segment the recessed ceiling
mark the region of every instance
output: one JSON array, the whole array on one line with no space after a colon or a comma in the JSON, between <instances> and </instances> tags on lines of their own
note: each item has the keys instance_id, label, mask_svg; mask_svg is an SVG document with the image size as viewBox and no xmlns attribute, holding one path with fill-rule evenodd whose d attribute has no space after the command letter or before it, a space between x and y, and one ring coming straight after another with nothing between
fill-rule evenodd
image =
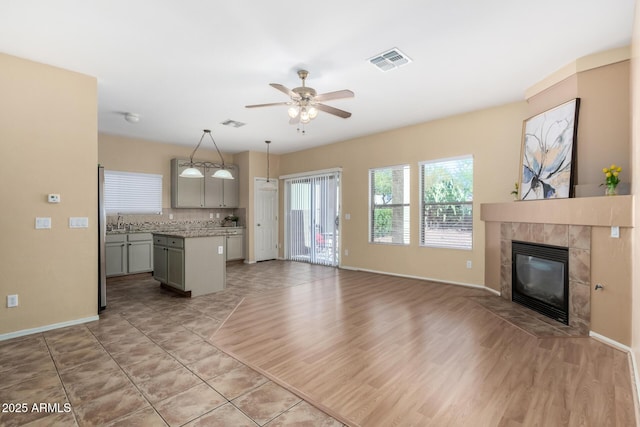
<instances>
[{"instance_id":1,"label":"recessed ceiling","mask_svg":"<svg viewBox=\"0 0 640 427\"><path fill-rule=\"evenodd\" d=\"M264 151L264 140L271 140L272 153L284 153L361 136L473 110L522 100L526 89L577 58L631 43L634 0L542 0L527 3L504 0L453 0L445 2L407 1L341 1L305 2L283 0L276 2L240 1L224 2L196 0L140 2L120 0L101 1L71 0L4 0L0 17L0 52L95 76L98 80L98 116L99 132L194 146L204 128L211 129L222 151L233 153L249 150ZM286 96L268 85L277 82L291 89L299 85L297 69L310 70L306 84L321 93L345 89L355 91L355 97L326 103L354 114L347 120L321 112L306 128L305 136L290 125L286 106L246 109L244 105L287 101ZM368 60L395 46L412 59L411 64L382 74ZM137 124L124 120L125 111L139 115ZM222 125L228 119L247 124L241 127Z\"/></svg>"}]
</instances>

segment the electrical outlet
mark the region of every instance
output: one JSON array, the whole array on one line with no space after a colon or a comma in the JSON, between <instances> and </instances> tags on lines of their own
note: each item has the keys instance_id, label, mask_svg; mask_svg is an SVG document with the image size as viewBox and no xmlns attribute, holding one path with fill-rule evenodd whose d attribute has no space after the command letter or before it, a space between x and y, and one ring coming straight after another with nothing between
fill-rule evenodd
<instances>
[{"instance_id":1,"label":"electrical outlet","mask_svg":"<svg viewBox=\"0 0 640 427\"><path fill-rule=\"evenodd\" d=\"M169 214L169 220L173 220L174 219L174 215L173 214Z\"/></svg>"},{"instance_id":2,"label":"electrical outlet","mask_svg":"<svg viewBox=\"0 0 640 427\"><path fill-rule=\"evenodd\" d=\"M213 213L210 213L209 218L212 219L214 218Z\"/></svg>"},{"instance_id":3,"label":"electrical outlet","mask_svg":"<svg viewBox=\"0 0 640 427\"><path fill-rule=\"evenodd\" d=\"M220 213L216 213L216 219L219 219L220 217Z\"/></svg>"},{"instance_id":4,"label":"electrical outlet","mask_svg":"<svg viewBox=\"0 0 640 427\"><path fill-rule=\"evenodd\" d=\"M16 294L14 295L8 295L7 298L7 307L10 308L17 307L18 305L18 295Z\"/></svg>"},{"instance_id":5,"label":"electrical outlet","mask_svg":"<svg viewBox=\"0 0 640 427\"><path fill-rule=\"evenodd\" d=\"M466 267L467 269L471 269L472 267L472 262L471 260L467 260L466 263Z\"/></svg>"},{"instance_id":6,"label":"electrical outlet","mask_svg":"<svg viewBox=\"0 0 640 427\"><path fill-rule=\"evenodd\" d=\"M223 246L218 246L218 254L222 254L224 253L223 250Z\"/></svg>"},{"instance_id":7,"label":"electrical outlet","mask_svg":"<svg viewBox=\"0 0 640 427\"><path fill-rule=\"evenodd\" d=\"M620 233L619 226L612 226L611 229L611 237L614 238L618 238L620 237Z\"/></svg>"}]
</instances>

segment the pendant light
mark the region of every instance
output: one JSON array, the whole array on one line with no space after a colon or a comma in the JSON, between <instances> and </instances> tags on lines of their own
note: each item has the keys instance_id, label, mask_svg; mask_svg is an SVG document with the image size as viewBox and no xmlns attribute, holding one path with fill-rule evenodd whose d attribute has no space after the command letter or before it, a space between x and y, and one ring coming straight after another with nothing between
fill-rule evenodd
<instances>
[{"instance_id":1,"label":"pendant light","mask_svg":"<svg viewBox=\"0 0 640 427\"><path fill-rule=\"evenodd\" d=\"M270 164L269 149L271 141L267 140L265 142L267 145L267 180L261 185L260 190L267 191L276 191L277 189L277 182L274 182L270 180Z\"/></svg>"},{"instance_id":2,"label":"pendant light","mask_svg":"<svg viewBox=\"0 0 640 427\"><path fill-rule=\"evenodd\" d=\"M189 162L187 163L180 164L180 166L189 166L178 175L184 178L203 178L204 176L200 169L218 169L211 177L223 179L234 179L233 175L225 167L224 159L213 138L210 130L204 129L201 138L190 156ZM193 158L197 150L200 146L205 135L209 135L220 158L222 164L209 162L194 162Z\"/></svg>"}]
</instances>

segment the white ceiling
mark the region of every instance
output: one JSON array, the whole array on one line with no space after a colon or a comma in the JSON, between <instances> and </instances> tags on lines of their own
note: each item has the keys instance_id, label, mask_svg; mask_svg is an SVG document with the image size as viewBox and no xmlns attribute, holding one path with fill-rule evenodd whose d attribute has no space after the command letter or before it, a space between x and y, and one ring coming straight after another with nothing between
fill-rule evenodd
<instances>
[{"instance_id":1,"label":"white ceiling","mask_svg":"<svg viewBox=\"0 0 640 427\"><path fill-rule=\"evenodd\" d=\"M271 151L283 153L352 138L486 107L522 100L526 89L579 57L630 44L635 0L395 0L252 1L182 0L0 0L0 52L91 75L98 78L98 115L100 132L195 146L204 128L210 128L221 150L228 153L265 149L264 139L272 140ZM332 106L352 112L352 118L344 119L322 113L306 127L306 136L288 123L286 106L246 109L247 104L287 101L287 97L267 84L280 83L290 88L300 86L296 71L302 68L311 71L306 83L321 93L351 88L356 98L325 102ZM414 61L409 65L383 74L366 59L396 46ZM141 121L134 125L123 120L123 112L139 113ZM242 128L225 127L219 123L230 118L247 124Z\"/></svg>"}]
</instances>

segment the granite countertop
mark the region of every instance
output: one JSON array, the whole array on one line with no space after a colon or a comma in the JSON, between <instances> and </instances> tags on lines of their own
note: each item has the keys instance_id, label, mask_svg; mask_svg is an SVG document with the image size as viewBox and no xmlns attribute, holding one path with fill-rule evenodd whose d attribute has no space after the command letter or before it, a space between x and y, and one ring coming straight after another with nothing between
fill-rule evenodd
<instances>
[{"instance_id":1,"label":"granite countertop","mask_svg":"<svg viewBox=\"0 0 640 427\"><path fill-rule=\"evenodd\" d=\"M148 229L114 229L106 232L107 235L129 234L136 233L151 233L184 238L189 237L198 237L221 236L232 234L237 234L239 230L244 230L245 227L240 226L234 227L226 227L224 226L199 228L167 228L160 226L159 227Z\"/></svg>"},{"instance_id":2,"label":"granite countertop","mask_svg":"<svg viewBox=\"0 0 640 427\"><path fill-rule=\"evenodd\" d=\"M231 228L238 229L238 227L221 227L214 229L205 229L183 230L159 231L152 232L155 235L161 235L174 237L187 238L207 237L220 236L225 236L229 234L234 234L238 231L231 233Z\"/></svg>"}]
</instances>

